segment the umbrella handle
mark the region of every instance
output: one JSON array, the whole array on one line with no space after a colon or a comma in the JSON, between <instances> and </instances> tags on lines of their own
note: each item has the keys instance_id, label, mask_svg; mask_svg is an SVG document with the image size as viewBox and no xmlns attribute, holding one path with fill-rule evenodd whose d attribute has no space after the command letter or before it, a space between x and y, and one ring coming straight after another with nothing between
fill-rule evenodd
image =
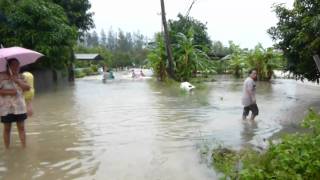
<instances>
[{"instance_id":1,"label":"umbrella handle","mask_svg":"<svg viewBox=\"0 0 320 180\"><path fill-rule=\"evenodd\" d=\"M18 94L18 87L17 86L12 79L10 79L11 82L13 86L17 91ZM9 65L7 65L7 66L9 73L10 77L12 77L13 74L11 69Z\"/></svg>"},{"instance_id":2,"label":"umbrella handle","mask_svg":"<svg viewBox=\"0 0 320 180\"><path fill-rule=\"evenodd\" d=\"M14 75L13 74L12 71L9 65L7 66L10 76Z\"/></svg>"}]
</instances>

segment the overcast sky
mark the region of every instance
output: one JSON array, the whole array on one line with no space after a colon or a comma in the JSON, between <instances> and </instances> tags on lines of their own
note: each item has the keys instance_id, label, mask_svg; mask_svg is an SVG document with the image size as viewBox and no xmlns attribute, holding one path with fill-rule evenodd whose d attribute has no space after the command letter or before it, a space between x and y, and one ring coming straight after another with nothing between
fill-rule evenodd
<instances>
[{"instance_id":1,"label":"overcast sky","mask_svg":"<svg viewBox=\"0 0 320 180\"><path fill-rule=\"evenodd\" d=\"M291 8L294 0L197 0L192 9L190 15L204 23L207 23L208 33L212 40L221 40L226 46L229 40L232 40L243 48L253 48L259 42L266 46L272 46L273 43L266 30L277 23L277 19L271 7L275 3L285 3L287 7ZM102 28L107 32L111 28L116 31L120 28L126 32L133 32L138 31L152 39L155 32L161 31L160 0L90 0L92 6L91 11L95 13L94 20L96 26L96 30L99 34ZM167 19L176 19L178 13L185 14L193 0L165 0Z\"/></svg>"}]
</instances>

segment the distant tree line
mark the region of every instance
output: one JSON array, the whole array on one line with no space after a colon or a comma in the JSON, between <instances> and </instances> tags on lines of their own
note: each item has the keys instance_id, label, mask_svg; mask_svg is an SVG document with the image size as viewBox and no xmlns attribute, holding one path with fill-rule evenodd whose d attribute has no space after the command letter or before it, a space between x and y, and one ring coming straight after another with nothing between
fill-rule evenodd
<instances>
[{"instance_id":1,"label":"distant tree line","mask_svg":"<svg viewBox=\"0 0 320 180\"><path fill-rule=\"evenodd\" d=\"M131 67L136 66L142 66L146 64L147 49L145 48L147 44L147 37L138 32L129 33L131 32L125 32L120 29L116 32L111 27L107 33L102 29L99 35L96 31L90 32L86 32L83 37L78 43L76 50L77 53L100 53L104 59L104 64L111 67L118 68L129 66Z\"/></svg>"}]
</instances>

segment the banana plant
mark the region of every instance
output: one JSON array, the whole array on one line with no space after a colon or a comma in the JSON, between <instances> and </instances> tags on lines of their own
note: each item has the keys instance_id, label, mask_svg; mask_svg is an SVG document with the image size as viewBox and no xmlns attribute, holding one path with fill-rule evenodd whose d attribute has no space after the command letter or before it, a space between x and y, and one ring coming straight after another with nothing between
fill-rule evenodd
<instances>
[{"instance_id":1,"label":"banana plant","mask_svg":"<svg viewBox=\"0 0 320 180\"><path fill-rule=\"evenodd\" d=\"M273 75L273 70L277 69L282 68L284 61L284 59L281 53L276 51L272 48L265 49L260 45L262 44L258 44L255 48L254 50L250 51L250 52L246 59L248 67L251 69L256 69L257 71L258 76L258 80L267 80L267 81L271 79Z\"/></svg>"},{"instance_id":2,"label":"banana plant","mask_svg":"<svg viewBox=\"0 0 320 180\"><path fill-rule=\"evenodd\" d=\"M209 59L209 58L206 53L200 50L200 46L194 44L194 34L192 29L190 29L187 35L180 33L180 32L176 34L177 42L174 46L175 72L176 76L179 81L186 81L195 76L198 71L203 72L214 71L214 67L212 62Z\"/></svg>"},{"instance_id":3,"label":"banana plant","mask_svg":"<svg viewBox=\"0 0 320 180\"><path fill-rule=\"evenodd\" d=\"M245 62L246 56L247 55L243 52L242 51L239 46L233 44L232 46L233 52L231 55L231 59L229 67L229 69L235 76L239 78L240 77L243 75L243 71L245 70L246 64L246 60Z\"/></svg>"},{"instance_id":4,"label":"banana plant","mask_svg":"<svg viewBox=\"0 0 320 180\"><path fill-rule=\"evenodd\" d=\"M165 50L165 46L163 38L161 33L158 33L156 36L155 43L151 48L150 46L150 51L148 55L149 65L150 66L151 66L155 74L159 79L160 81L164 81L167 77L167 75L166 68L168 64Z\"/></svg>"}]
</instances>

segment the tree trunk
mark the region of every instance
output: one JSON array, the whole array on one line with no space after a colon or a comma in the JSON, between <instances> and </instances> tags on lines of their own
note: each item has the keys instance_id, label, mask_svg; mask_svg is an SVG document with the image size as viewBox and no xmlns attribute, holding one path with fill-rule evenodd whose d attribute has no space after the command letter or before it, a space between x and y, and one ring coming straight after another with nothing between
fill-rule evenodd
<instances>
[{"instance_id":1,"label":"tree trunk","mask_svg":"<svg viewBox=\"0 0 320 180\"><path fill-rule=\"evenodd\" d=\"M169 64L168 71L169 76L174 79L174 75L173 62L173 57L172 55L171 44L168 29L167 24L165 10L164 0L160 0L161 2L161 9L162 21L164 30L164 34L166 47L167 55Z\"/></svg>"},{"instance_id":2,"label":"tree trunk","mask_svg":"<svg viewBox=\"0 0 320 180\"><path fill-rule=\"evenodd\" d=\"M54 79L52 79L54 83L58 83L58 74L57 70L54 70L53 68L52 73L52 78Z\"/></svg>"},{"instance_id":3,"label":"tree trunk","mask_svg":"<svg viewBox=\"0 0 320 180\"><path fill-rule=\"evenodd\" d=\"M70 61L68 63L68 68L67 66L68 70L67 70L68 72L68 81L70 82L74 82L75 78L74 69L74 64L75 58L73 49L71 46L70 50L70 54L71 52L70 57L71 58Z\"/></svg>"}]
</instances>

